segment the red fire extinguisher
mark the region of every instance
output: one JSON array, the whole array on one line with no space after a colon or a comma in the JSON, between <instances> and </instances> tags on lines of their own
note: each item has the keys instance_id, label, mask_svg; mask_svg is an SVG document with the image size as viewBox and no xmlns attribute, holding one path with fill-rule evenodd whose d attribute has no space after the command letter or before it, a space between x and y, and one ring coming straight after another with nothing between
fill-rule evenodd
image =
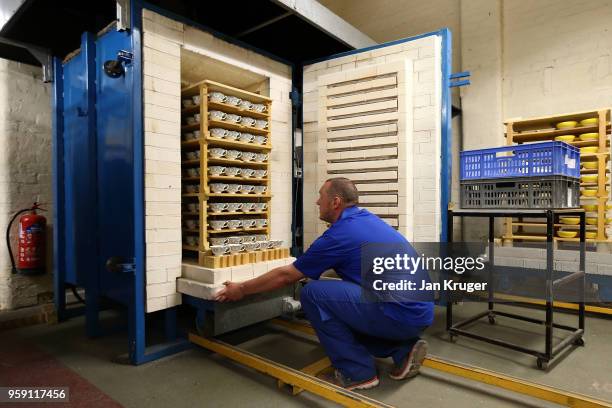
<instances>
[{"instance_id":1,"label":"red fire extinguisher","mask_svg":"<svg viewBox=\"0 0 612 408\"><path fill-rule=\"evenodd\" d=\"M6 233L6 239L12 266L12 272L29 275L41 274L45 272L45 239L46 221L45 217L36 213L36 210L44 211L44 209L40 208L38 203L34 203L32 207L18 211L12 218L8 225ZM22 213L26 213L19 218L17 265L15 262L11 246L10 237L10 229L15 219Z\"/></svg>"}]
</instances>

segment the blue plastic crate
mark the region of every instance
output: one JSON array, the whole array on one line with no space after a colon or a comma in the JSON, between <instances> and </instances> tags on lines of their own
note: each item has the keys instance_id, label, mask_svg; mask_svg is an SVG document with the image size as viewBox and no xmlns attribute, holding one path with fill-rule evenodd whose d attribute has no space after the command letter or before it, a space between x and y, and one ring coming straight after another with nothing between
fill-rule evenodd
<instances>
[{"instance_id":1,"label":"blue plastic crate","mask_svg":"<svg viewBox=\"0 0 612 408\"><path fill-rule=\"evenodd\" d=\"M553 141L545 142L466 151L460 153L460 166L461 180L493 179L515 177L547 176L556 175L578 178L580 177L580 154L579 149L564 142Z\"/></svg>"}]
</instances>

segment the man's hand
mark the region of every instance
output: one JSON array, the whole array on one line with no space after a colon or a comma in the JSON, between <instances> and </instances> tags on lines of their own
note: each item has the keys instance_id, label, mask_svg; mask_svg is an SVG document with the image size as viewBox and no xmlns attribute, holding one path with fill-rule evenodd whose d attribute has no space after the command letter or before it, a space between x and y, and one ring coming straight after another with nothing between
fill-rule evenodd
<instances>
[{"instance_id":1,"label":"man's hand","mask_svg":"<svg viewBox=\"0 0 612 408\"><path fill-rule=\"evenodd\" d=\"M216 295L215 300L220 302L233 301L237 301L241 300L244 296L244 292L241 286L241 284L228 281L224 283L225 287Z\"/></svg>"},{"instance_id":2,"label":"man's hand","mask_svg":"<svg viewBox=\"0 0 612 408\"><path fill-rule=\"evenodd\" d=\"M291 264L275 268L264 274L255 278L239 283L230 282L228 281L224 283L225 287L215 296L215 300L220 302L235 301L241 300L246 295L250 295L262 292L270 291L296 282L305 276Z\"/></svg>"}]
</instances>

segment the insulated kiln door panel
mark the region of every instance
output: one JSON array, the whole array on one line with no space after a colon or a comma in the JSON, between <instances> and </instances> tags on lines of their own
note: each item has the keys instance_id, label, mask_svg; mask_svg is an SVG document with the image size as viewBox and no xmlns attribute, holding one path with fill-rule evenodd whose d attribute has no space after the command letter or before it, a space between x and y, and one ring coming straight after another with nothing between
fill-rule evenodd
<instances>
[{"instance_id":1,"label":"insulated kiln door panel","mask_svg":"<svg viewBox=\"0 0 612 408\"><path fill-rule=\"evenodd\" d=\"M347 177L355 182L360 193L360 206L376 214L413 242L439 241L441 214L440 210L441 176L441 38L437 35L429 35L325 60L304 67L304 249L308 247L328 227L318 217L316 202L319 188L326 179L333 177Z\"/></svg>"}]
</instances>

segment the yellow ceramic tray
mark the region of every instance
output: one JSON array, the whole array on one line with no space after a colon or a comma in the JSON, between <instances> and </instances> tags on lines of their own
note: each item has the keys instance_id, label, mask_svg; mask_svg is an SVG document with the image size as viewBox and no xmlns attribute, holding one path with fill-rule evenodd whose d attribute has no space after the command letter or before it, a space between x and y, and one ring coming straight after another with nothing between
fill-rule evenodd
<instances>
[{"instance_id":1,"label":"yellow ceramic tray","mask_svg":"<svg viewBox=\"0 0 612 408\"><path fill-rule=\"evenodd\" d=\"M598 123L598 118L588 118L580 121L580 125L583 126L590 126L597 125Z\"/></svg>"},{"instance_id":2,"label":"yellow ceramic tray","mask_svg":"<svg viewBox=\"0 0 612 408\"><path fill-rule=\"evenodd\" d=\"M568 225L578 225L580 221L580 218L578 217L561 217L560 219L560 223Z\"/></svg>"},{"instance_id":3,"label":"yellow ceramic tray","mask_svg":"<svg viewBox=\"0 0 612 408\"><path fill-rule=\"evenodd\" d=\"M557 129L568 129L575 128L577 124L577 122L575 121L565 121L556 124Z\"/></svg>"},{"instance_id":4,"label":"yellow ceramic tray","mask_svg":"<svg viewBox=\"0 0 612 408\"><path fill-rule=\"evenodd\" d=\"M578 232L576 231L561 231L561 230L557 232L558 236L564 238L575 238Z\"/></svg>"},{"instance_id":5,"label":"yellow ceramic tray","mask_svg":"<svg viewBox=\"0 0 612 408\"><path fill-rule=\"evenodd\" d=\"M580 154L585 154L596 153L598 149L598 147L596 146L591 146L589 147L584 147L580 148Z\"/></svg>"},{"instance_id":6,"label":"yellow ceramic tray","mask_svg":"<svg viewBox=\"0 0 612 408\"><path fill-rule=\"evenodd\" d=\"M597 133L585 133L579 135L579 139L583 141L588 141L597 140L599 136L599 134Z\"/></svg>"},{"instance_id":7,"label":"yellow ceramic tray","mask_svg":"<svg viewBox=\"0 0 612 408\"><path fill-rule=\"evenodd\" d=\"M584 169L597 169L598 167L598 162L596 161L592 161L588 162L583 162L582 165Z\"/></svg>"}]
</instances>

